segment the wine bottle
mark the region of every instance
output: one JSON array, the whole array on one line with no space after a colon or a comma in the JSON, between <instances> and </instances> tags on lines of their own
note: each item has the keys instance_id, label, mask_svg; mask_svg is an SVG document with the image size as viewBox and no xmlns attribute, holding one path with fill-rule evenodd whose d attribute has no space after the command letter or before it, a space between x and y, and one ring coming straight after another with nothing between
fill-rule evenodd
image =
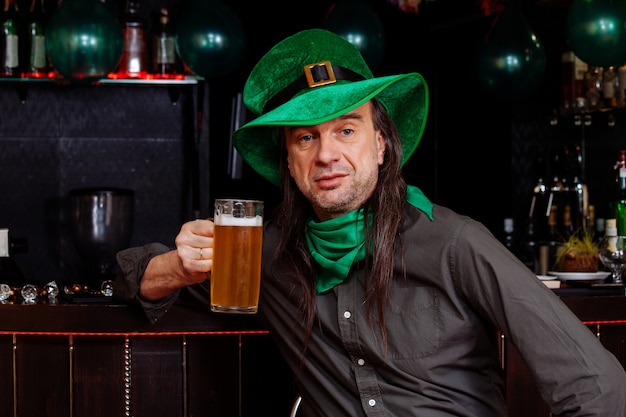
<instances>
[{"instance_id":1,"label":"wine bottle","mask_svg":"<svg viewBox=\"0 0 626 417\"><path fill-rule=\"evenodd\" d=\"M157 28L153 37L152 60L152 73L159 78L175 78L175 75L179 73L178 62L179 62L176 50L176 36L171 24L169 14L167 9L161 9L158 21Z\"/></svg>"},{"instance_id":2,"label":"wine bottle","mask_svg":"<svg viewBox=\"0 0 626 417\"><path fill-rule=\"evenodd\" d=\"M21 32L19 15L18 10L18 6L16 0L5 0L2 24L3 27L1 43L2 55L2 65L0 68L0 76L5 77L21 77L22 73L22 67L20 57L20 38Z\"/></svg>"},{"instance_id":3,"label":"wine bottle","mask_svg":"<svg viewBox=\"0 0 626 417\"><path fill-rule=\"evenodd\" d=\"M46 51L45 38L45 23L44 0L32 0L30 11L28 45L29 43L29 60L28 77L39 78L47 77L51 67Z\"/></svg>"},{"instance_id":4,"label":"wine bottle","mask_svg":"<svg viewBox=\"0 0 626 417\"><path fill-rule=\"evenodd\" d=\"M626 150L620 150L618 154L618 158L615 165L616 177L616 181L615 190L609 204L609 215L615 218L617 231L619 235L626 235Z\"/></svg>"}]
</instances>

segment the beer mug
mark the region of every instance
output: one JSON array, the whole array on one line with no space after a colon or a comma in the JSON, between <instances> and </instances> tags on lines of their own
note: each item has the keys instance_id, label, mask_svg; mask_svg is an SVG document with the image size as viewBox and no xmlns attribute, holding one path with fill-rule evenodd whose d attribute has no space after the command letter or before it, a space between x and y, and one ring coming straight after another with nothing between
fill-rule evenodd
<instances>
[{"instance_id":1,"label":"beer mug","mask_svg":"<svg viewBox=\"0 0 626 417\"><path fill-rule=\"evenodd\" d=\"M260 287L262 249L263 215L264 202L256 200L228 199L217 199L215 203L214 218L214 236L213 259L211 278L211 310L215 312L253 314L257 312Z\"/></svg>"}]
</instances>

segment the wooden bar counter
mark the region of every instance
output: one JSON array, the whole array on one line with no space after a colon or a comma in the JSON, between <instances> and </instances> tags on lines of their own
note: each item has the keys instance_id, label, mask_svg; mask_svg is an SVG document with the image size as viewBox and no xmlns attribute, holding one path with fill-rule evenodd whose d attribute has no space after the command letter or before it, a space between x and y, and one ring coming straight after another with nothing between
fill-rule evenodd
<instances>
[{"instance_id":1,"label":"wooden bar counter","mask_svg":"<svg viewBox=\"0 0 626 417\"><path fill-rule=\"evenodd\" d=\"M287 416L296 393L291 374L276 349L269 335L249 315L221 315L175 306L156 324L151 325L140 310L130 306L97 304L81 305L74 304L36 305L0 304L0 416L103 417L280 416Z\"/></svg>"},{"instance_id":2,"label":"wooden bar counter","mask_svg":"<svg viewBox=\"0 0 626 417\"><path fill-rule=\"evenodd\" d=\"M136 307L112 304L37 304L33 305L1 304L0 309L0 416L93 417L179 417L212 416L227 417L256 416L287 417L297 392L290 373L266 331L260 327L251 316L223 315L176 306L152 326ZM626 363L626 296L585 296L560 294L562 299L618 358L623 367ZM541 417L550 415L539 396L525 365L514 347L502 336L502 359L507 378L507 399L511 417Z\"/></svg>"}]
</instances>

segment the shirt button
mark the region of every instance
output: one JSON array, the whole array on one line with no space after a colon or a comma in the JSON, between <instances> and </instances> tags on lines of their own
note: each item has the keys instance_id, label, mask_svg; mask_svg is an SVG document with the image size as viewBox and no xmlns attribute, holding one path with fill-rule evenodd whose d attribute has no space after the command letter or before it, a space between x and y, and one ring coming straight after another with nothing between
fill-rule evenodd
<instances>
[{"instance_id":1,"label":"shirt button","mask_svg":"<svg viewBox=\"0 0 626 417\"><path fill-rule=\"evenodd\" d=\"M376 401L374 399L370 399L368 402L368 405L372 407L374 407L376 405Z\"/></svg>"},{"instance_id":2,"label":"shirt button","mask_svg":"<svg viewBox=\"0 0 626 417\"><path fill-rule=\"evenodd\" d=\"M351 312L349 311L345 311L343 314L344 318L349 319L351 316Z\"/></svg>"},{"instance_id":3,"label":"shirt button","mask_svg":"<svg viewBox=\"0 0 626 417\"><path fill-rule=\"evenodd\" d=\"M365 364L365 360L363 359L358 359L357 361L358 365L363 366Z\"/></svg>"}]
</instances>

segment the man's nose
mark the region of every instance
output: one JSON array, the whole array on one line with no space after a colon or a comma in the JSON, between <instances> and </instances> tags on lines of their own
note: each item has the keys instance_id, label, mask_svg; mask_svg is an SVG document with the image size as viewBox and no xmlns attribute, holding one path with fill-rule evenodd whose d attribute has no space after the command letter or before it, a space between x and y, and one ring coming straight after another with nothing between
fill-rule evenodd
<instances>
[{"instance_id":1,"label":"man's nose","mask_svg":"<svg viewBox=\"0 0 626 417\"><path fill-rule=\"evenodd\" d=\"M338 159L340 154L340 143L334 135L329 133L320 134L320 138L317 153L317 159L321 162L326 162L333 161Z\"/></svg>"}]
</instances>

